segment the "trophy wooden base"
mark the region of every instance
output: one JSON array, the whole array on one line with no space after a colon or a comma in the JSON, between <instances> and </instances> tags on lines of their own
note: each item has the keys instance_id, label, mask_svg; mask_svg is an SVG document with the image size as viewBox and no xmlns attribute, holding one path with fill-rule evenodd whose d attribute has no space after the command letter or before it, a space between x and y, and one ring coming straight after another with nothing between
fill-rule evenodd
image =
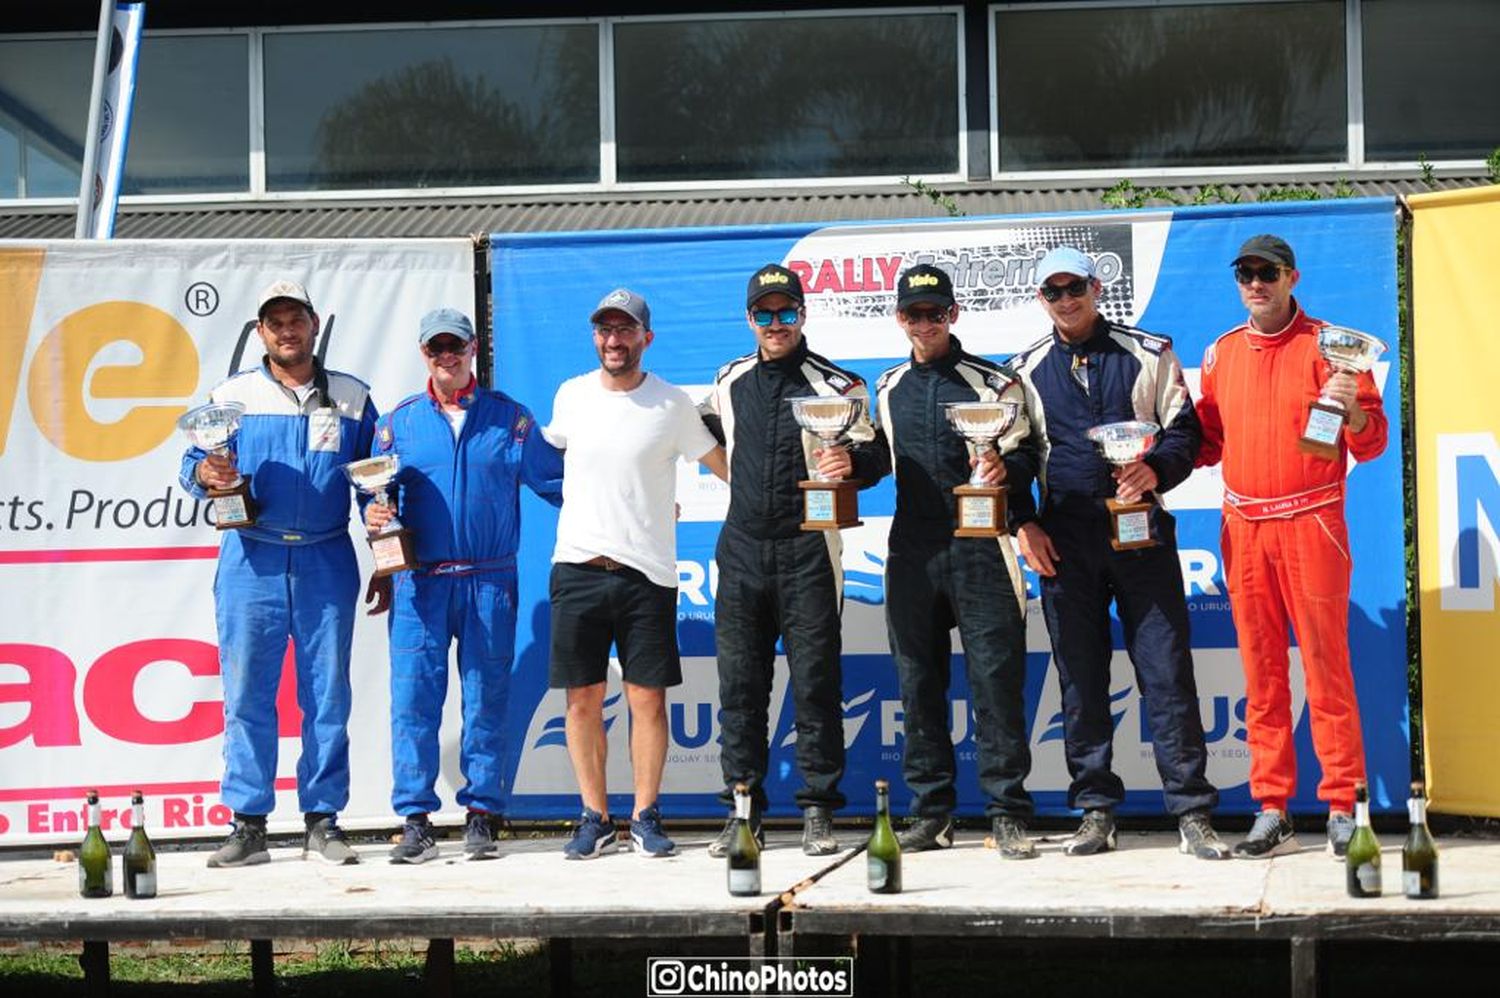
<instances>
[{"instance_id":1,"label":"trophy wooden base","mask_svg":"<svg viewBox=\"0 0 1500 998\"><path fill-rule=\"evenodd\" d=\"M1328 460L1336 460L1339 456L1339 442L1348 418L1343 407L1318 400L1309 403L1305 427L1299 442L1300 451Z\"/></svg>"},{"instance_id":2,"label":"trophy wooden base","mask_svg":"<svg viewBox=\"0 0 1500 998\"><path fill-rule=\"evenodd\" d=\"M1159 542L1151 535L1150 516L1153 504L1146 502L1126 503L1110 498L1105 502L1111 516L1111 545L1115 551L1135 550L1155 546Z\"/></svg>"},{"instance_id":3,"label":"trophy wooden base","mask_svg":"<svg viewBox=\"0 0 1500 998\"><path fill-rule=\"evenodd\" d=\"M250 476L242 476L240 484L230 489L207 489L206 494L211 502L214 513L214 522L217 529L221 530L248 527L255 523L258 510L254 501L250 494Z\"/></svg>"},{"instance_id":4,"label":"trophy wooden base","mask_svg":"<svg viewBox=\"0 0 1500 998\"><path fill-rule=\"evenodd\" d=\"M382 577L413 568L416 564L413 535L409 530L402 528L393 532L375 535L368 538L375 565L374 577Z\"/></svg>"},{"instance_id":5,"label":"trophy wooden base","mask_svg":"<svg viewBox=\"0 0 1500 998\"><path fill-rule=\"evenodd\" d=\"M798 483L804 494L804 520L801 525L802 530L837 530L862 524L858 517L857 482L850 480L837 481L803 481Z\"/></svg>"},{"instance_id":6,"label":"trophy wooden base","mask_svg":"<svg viewBox=\"0 0 1500 998\"><path fill-rule=\"evenodd\" d=\"M1006 526L1006 493L1003 488L991 486L977 486L966 484L952 489L956 499L956 527L954 537L993 538L1008 532Z\"/></svg>"}]
</instances>

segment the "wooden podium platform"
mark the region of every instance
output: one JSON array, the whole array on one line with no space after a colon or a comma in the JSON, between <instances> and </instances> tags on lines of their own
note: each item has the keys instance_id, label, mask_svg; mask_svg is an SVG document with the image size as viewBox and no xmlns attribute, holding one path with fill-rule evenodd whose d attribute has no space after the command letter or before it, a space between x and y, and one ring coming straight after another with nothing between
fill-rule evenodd
<instances>
[{"instance_id":1,"label":"wooden podium platform","mask_svg":"<svg viewBox=\"0 0 1500 998\"><path fill-rule=\"evenodd\" d=\"M912 937L962 937L1265 940L1287 943L1295 996L1318 993L1318 945L1329 940L1500 940L1500 844L1441 839L1443 898L1411 902L1401 896L1399 845L1394 835L1384 836L1384 898L1358 902L1345 895L1343 869L1322 851L1322 837L1302 836L1306 851L1266 862L1197 860L1177 853L1175 833L1121 833L1117 852L1091 857L1065 857L1059 852L1060 833L1042 839L1037 860L1004 862L968 831L953 849L904 856L904 894L872 895L865 890L863 858L852 848L834 857L804 857L794 832L773 832L762 862L765 893L757 899L728 896L723 862L707 856L708 833L679 837L679 855L653 860L625 852L578 863L564 860L559 838L505 841L497 861L464 862L459 841L443 842L443 857L421 866L390 865L386 846L358 846L363 864L340 868L299 859L299 849L275 848L272 864L236 870L206 869L207 850L159 854L160 896L149 901L81 899L74 865L43 859L0 858L0 940L83 941L89 980L101 994L108 986L108 943L127 940L250 940L257 993L271 993L271 940L428 938L427 992L445 995L451 983L454 938L541 938L551 946L554 993L567 991L570 939L629 938L660 942L666 956L676 938L722 938L726 955L793 957L813 937L855 939L863 974L894 994L909 991L909 947ZM852 847L864 833L842 829L841 838Z\"/></svg>"}]
</instances>

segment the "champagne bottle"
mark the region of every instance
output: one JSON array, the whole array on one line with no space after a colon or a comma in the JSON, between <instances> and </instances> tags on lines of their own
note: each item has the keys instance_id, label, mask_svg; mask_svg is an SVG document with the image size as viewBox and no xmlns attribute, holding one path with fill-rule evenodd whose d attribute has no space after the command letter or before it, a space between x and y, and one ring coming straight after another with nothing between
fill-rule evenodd
<instances>
[{"instance_id":1,"label":"champagne bottle","mask_svg":"<svg viewBox=\"0 0 1500 998\"><path fill-rule=\"evenodd\" d=\"M129 898L136 899L154 898L157 892L156 859L154 849L145 831L143 792L136 790L132 796L132 828L124 850L122 864L125 895Z\"/></svg>"},{"instance_id":2,"label":"champagne bottle","mask_svg":"<svg viewBox=\"0 0 1500 998\"><path fill-rule=\"evenodd\" d=\"M896 894L902 891L901 851L891 825L889 809L889 786L886 780L876 780L877 801L875 823L866 846L867 864L867 884L870 891L875 893Z\"/></svg>"},{"instance_id":3,"label":"champagne bottle","mask_svg":"<svg viewBox=\"0 0 1500 998\"><path fill-rule=\"evenodd\" d=\"M1346 881L1348 894L1356 899L1381 896L1380 847L1370 823L1368 793L1365 781L1358 781L1356 785L1356 801L1355 828L1350 840L1346 856Z\"/></svg>"},{"instance_id":4,"label":"champagne bottle","mask_svg":"<svg viewBox=\"0 0 1500 998\"><path fill-rule=\"evenodd\" d=\"M735 824L735 833L727 853L727 881L729 894L736 896L758 896L761 892L760 847L755 837L751 819L751 802L748 787L740 782L734 789L736 813Z\"/></svg>"},{"instance_id":5,"label":"champagne bottle","mask_svg":"<svg viewBox=\"0 0 1500 998\"><path fill-rule=\"evenodd\" d=\"M87 793L88 829L79 851L78 866L80 895L87 898L99 898L111 896L113 892L112 853L102 833L99 797L97 790L90 789Z\"/></svg>"},{"instance_id":6,"label":"champagne bottle","mask_svg":"<svg viewBox=\"0 0 1500 998\"><path fill-rule=\"evenodd\" d=\"M1410 829L1402 851L1403 887L1406 897L1414 899L1433 899L1439 897L1438 864L1437 849L1426 823L1426 801L1424 784L1415 781L1411 786L1411 796L1408 802Z\"/></svg>"}]
</instances>

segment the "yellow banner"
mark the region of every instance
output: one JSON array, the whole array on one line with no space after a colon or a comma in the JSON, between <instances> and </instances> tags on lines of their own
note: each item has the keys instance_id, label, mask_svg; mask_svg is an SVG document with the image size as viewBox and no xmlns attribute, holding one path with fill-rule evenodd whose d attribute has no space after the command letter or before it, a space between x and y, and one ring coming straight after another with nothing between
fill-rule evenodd
<instances>
[{"instance_id":1,"label":"yellow banner","mask_svg":"<svg viewBox=\"0 0 1500 998\"><path fill-rule=\"evenodd\" d=\"M1424 751L1432 807L1443 812L1500 816L1500 667L1496 665L1500 639L1500 614L1496 600L1500 566L1500 317L1490 289L1496 261L1500 261L1500 185L1409 197L1413 214L1412 285L1421 647Z\"/></svg>"}]
</instances>

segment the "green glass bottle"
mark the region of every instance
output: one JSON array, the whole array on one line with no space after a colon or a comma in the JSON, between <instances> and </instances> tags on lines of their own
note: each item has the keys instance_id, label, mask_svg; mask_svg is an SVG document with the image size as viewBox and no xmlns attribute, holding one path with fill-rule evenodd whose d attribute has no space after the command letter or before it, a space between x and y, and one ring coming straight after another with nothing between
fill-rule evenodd
<instances>
[{"instance_id":1,"label":"green glass bottle","mask_svg":"<svg viewBox=\"0 0 1500 998\"><path fill-rule=\"evenodd\" d=\"M1370 823L1368 793L1365 781L1358 781L1356 785L1355 828L1350 840L1346 856L1346 881L1348 894L1356 899L1381 896L1380 847Z\"/></svg>"},{"instance_id":2,"label":"green glass bottle","mask_svg":"<svg viewBox=\"0 0 1500 998\"><path fill-rule=\"evenodd\" d=\"M761 892L761 879L760 848L754 834L751 819L751 802L748 787L740 782L734 789L736 813L735 833L727 853L727 881L729 894L735 896L758 896Z\"/></svg>"},{"instance_id":3,"label":"green glass bottle","mask_svg":"<svg viewBox=\"0 0 1500 998\"><path fill-rule=\"evenodd\" d=\"M891 825L889 803L889 784L882 779L875 782L877 797L875 822L866 846L867 864L867 887L873 893L894 894L902 892L901 850Z\"/></svg>"},{"instance_id":4,"label":"green glass bottle","mask_svg":"<svg viewBox=\"0 0 1500 998\"><path fill-rule=\"evenodd\" d=\"M1402 851L1403 887L1406 897L1414 899L1434 899L1439 897L1437 848L1426 823L1426 801L1424 784L1415 781L1411 786L1411 796L1408 802L1410 829Z\"/></svg>"},{"instance_id":5,"label":"green glass bottle","mask_svg":"<svg viewBox=\"0 0 1500 998\"><path fill-rule=\"evenodd\" d=\"M142 791L134 790L132 797L132 828L123 853L122 865L125 896L132 899L142 899L155 898L157 891L156 855L145 830L145 812Z\"/></svg>"},{"instance_id":6,"label":"green glass bottle","mask_svg":"<svg viewBox=\"0 0 1500 998\"><path fill-rule=\"evenodd\" d=\"M100 807L98 791L92 789L87 792L88 830L79 850L78 859L79 889L82 896L88 898L99 898L112 896L113 889L112 852L102 833Z\"/></svg>"}]
</instances>

